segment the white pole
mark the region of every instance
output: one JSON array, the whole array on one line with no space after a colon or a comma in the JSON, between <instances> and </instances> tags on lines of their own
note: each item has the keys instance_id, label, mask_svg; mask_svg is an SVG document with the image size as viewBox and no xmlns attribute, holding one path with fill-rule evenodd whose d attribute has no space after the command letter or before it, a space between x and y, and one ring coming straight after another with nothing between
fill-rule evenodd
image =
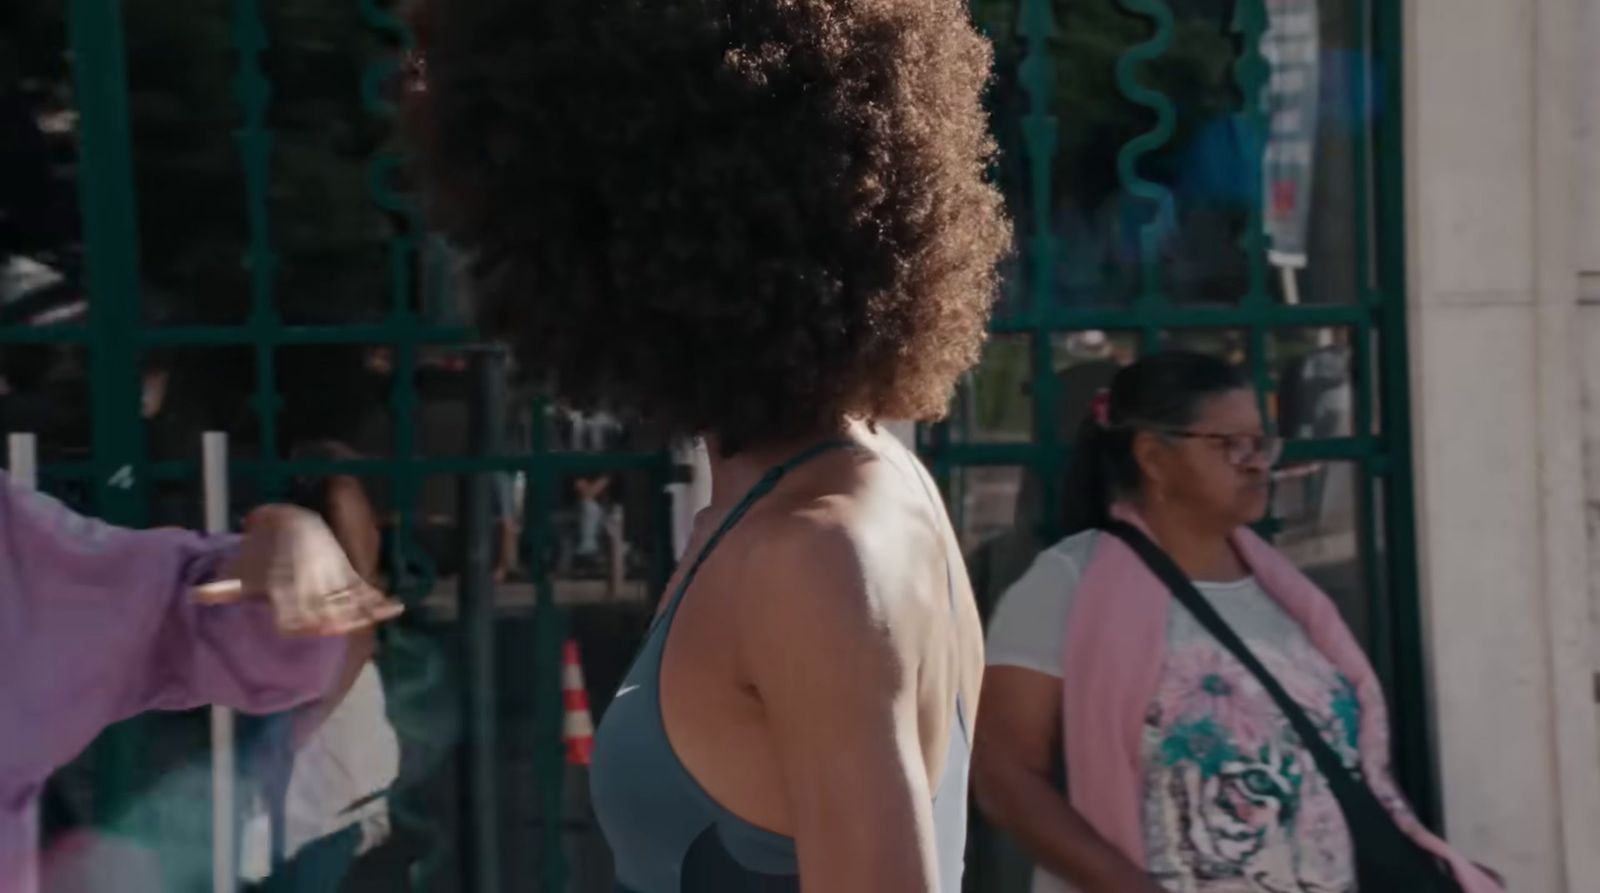
<instances>
[{"instance_id":1,"label":"white pole","mask_svg":"<svg viewBox=\"0 0 1600 893\"><path fill-rule=\"evenodd\" d=\"M11 433L8 438L8 465L10 481L16 486L31 489L37 488L37 450L36 435L29 433ZM41 835L38 797L33 797L25 806L24 824L27 843L22 865L19 893L37 893L39 883L38 874L38 854L41 843Z\"/></svg>"},{"instance_id":2,"label":"white pole","mask_svg":"<svg viewBox=\"0 0 1600 893\"><path fill-rule=\"evenodd\" d=\"M36 435L29 433L13 433L8 436L9 470L9 477L17 485L31 489L37 488L37 456Z\"/></svg>"},{"instance_id":3,"label":"white pole","mask_svg":"<svg viewBox=\"0 0 1600 893\"><path fill-rule=\"evenodd\" d=\"M672 505L672 545L675 559L681 559L686 551L692 533L694 517L710 503L709 464L703 440L684 440L674 446L673 459L675 466L689 470L688 480L670 484L666 488Z\"/></svg>"},{"instance_id":4,"label":"white pole","mask_svg":"<svg viewBox=\"0 0 1600 893\"><path fill-rule=\"evenodd\" d=\"M1283 265L1278 268L1284 301L1287 305L1294 306L1300 303L1299 285L1297 275L1297 268L1289 265Z\"/></svg>"},{"instance_id":5,"label":"white pole","mask_svg":"<svg viewBox=\"0 0 1600 893\"><path fill-rule=\"evenodd\" d=\"M235 893L238 878L235 835L236 796L235 787L235 731L233 710L223 706L211 706L210 717L213 803L213 893ZM228 435L223 432L204 432L202 441L205 532L212 534L225 533L228 528Z\"/></svg>"},{"instance_id":6,"label":"white pole","mask_svg":"<svg viewBox=\"0 0 1600 893\"><path fill-rule=\"evenodd\" d=\"M627 546L623 539L625 527L623 506L614 504L609 511L605 524L610 548L610 556L607 598L616 598L620 592L625 581L625 559Z\"/></svg>"},{"instance_id":7,"label":"white pole","mask_svg":"<svg viewBox=\"0 0 1600 893\"><path fill-rule=\"evenodd\" d=\"M692 526L693 517L710 505L712 498L710 459L706 443L703 439L695 439L692 444L690 453L691 475L690 486L688 490L688 516Z\"/></svg>"}]
</instances>

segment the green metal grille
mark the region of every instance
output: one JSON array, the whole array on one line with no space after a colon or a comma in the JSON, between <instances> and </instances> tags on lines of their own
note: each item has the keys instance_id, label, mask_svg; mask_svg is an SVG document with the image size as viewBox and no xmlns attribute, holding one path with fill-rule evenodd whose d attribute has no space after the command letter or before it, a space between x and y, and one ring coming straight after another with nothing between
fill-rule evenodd
<instances>
[{"instance_id":1,"label":"green metal grille","mask_svg":"<svg viewBox=\"0 0 1600 893\"><path fill-rule=\"evenodd\" d=\"M1130 295L1076 303L1063 297L1057 272L1074 250L1056 218L1058 155L1082 108L1081 98L1065 98L1058 49L1065 41L1058 14L1094 22L1088 8L1110 9L1112 0L1088 0L1071 8L1046 0L976 1L977 18L996 41L1000 65L1015 65L1015 101L994 103L1003 149L1018 174L1005 180L1024 235L1019 241L1017 269L991 329L997 340L970 386L978 390L1010 387L1017 338L1026 343L1031 366L1024 414L1033 420L1021 437L1014 421L996 437L959 404L951 424L921 434L921 445L943 484L959 523L967 500L962 486L974 470L1016 469L1038 484L1044 507L1033 542L1052 542L1059 530L1055 507L1070 446L1062 432L1078 420L1057 418L1061 397L1057 345L1068 334L1092 331L1127 334L1144 350L1157 349L1177 334L1229 333L1241 341L1252 378L1270 409L1282 382L1273 360L1307 330L1336 330L1348 336L1352 400L1348 434L1290 441L1285 463L1341 463L1351 469L1357 493L1353 534L1359 555L1366 641L1395 704L1396 767L1405 787L1431 819L1436 813L1420 655L1408 421L1400 146L1399 17L1392 4L1321 4L1345 9L1357 45L1343 48L1350 65L1343 106L1328 115L1349 125L1352 238L1346 264L1353 268L1357 291L1341 303L1287 303L1272 279L1261 202L1246 204L1236 246L1246 260L1240 289L1224 302L1178 301L1169 285L1172 259L1164 255L1161 213L1175 202L1170 187L1148 175L1153 156L1172 149L1179 107L1150 80L1180 39L1174 8L1185 8L1191 25L1197 4L1150 0L1117 0L1121 13L1142 22L1142 34L1123 40L1110 72L1117 100L1143 112L1141 130L1122 143L1101 175L1116 180L1145 221L1138 226ZM1260 171L1270 122L1265 103L1272 72L1262 48L1270 23L1266 0L1236 0L1226 23L1236 41L1230 69L1238 100L1234 116L1242 171ZM1010 130L1021 137L1009 146L1002 135Z\"/></svg>"},{"instance_id":2,"label":"green metal grille","mask_svg":"<svg viewBox=\"0 0 1600 893\"><path fill-rule=\"evenodd\" d=\"M231 472L265 497L279 495L292 476L344 473L387 482L392 518L388 567L399 597L418 606L436 582L418 537L420 495L428 479L509 471L527 476L525 548L532 556L537 596L529 641L515 643L536 683L531 740L541 822L532 841L496 840L494 806L469 802L480 839L458 849L445 822L424 805L398 798L397 821L423 835L429 851L414 872L423 889L440 880L456 857L474 861L474 889L497 890L501 853L531 842L540 855L541 889L565 890L570 874L564 860L559 652L570 626L541 557L556 535L550 518L569 475L637 471L660 492L672 469L668 454L652 450L584 454L552 449L542 422L548 406L535 400L532 443L518 454L423 456L417 433L419 360L425 349L472 344L468 328L439 324L420 311L416 260L428 236L399 176L403 160L387 148L370 157L366 174L371 204L392 222L385 249L388 298L380 319L333 325L286 324L278 309L279 255L271 211L274 180L273 85L262 62L269 33L261 0L231 0L238 152L247 243L248 318L236 325L150 325L140 316L140 247L120 1L70 0L68 25L81 127L80 187L91 313L88 323L48 328L0 327L0 344L54 343L81 347L89 358L93 436L89 458L49 464L41 470L46 485L86 485L100 516L129 526L145 523L152 484L199 479L198 463L147 457L138 388L144 355L163 348L243 348L252 353L259 454L234 461ZM1225 304L1198 304L1174 300L1160 217L1176 201L1169 186L1149 174L1151 161L1172 149L1183 107L1151 78L1190 35L1167 0L1122 0L1115 13L1139 24L1107 73L1120 103L1142 112L1142 129L1121 143L1105 173L1140 211L1131 290L1122 301L1062 301L1059 271L1076 246L1056 217L1063 136L1079 126L1059 80L1063 35L1052 0L975 0L975 12L995 38L1017 101L996 104L996 127L1018 136L1003 146L1014 174L1005 181L1024 235L993 330L997 345L1026 343L1012 376L1026 368L1029 425L1022 438L987 440L973 433L967 417L919 431L919 444L962 522L963 480L984 469L1017 469L1039 483L1041 504L1054 507L1070 449L1061 432L1058 344L1070 332L1126 333L1144 350L1156 349L1177 332L1241 332L1250 371L1268 403L1279 383L1270 359L1282 332L1329 327L1348 332L1354 373L1351 434L1292 442L1287 460L1351 463L1359 492L1356 524L1368 620L1368 643L1395 702L1398 773L1426 814L1434 802L1420 655L1407 410L1399 99L1400 13L1396 4L1361 4L1350 92L1360 131L1352 142L1355 293L1346 303L1289 305L1273 291L1259 203L1248 212L1236 245L1247 263L1243 289ZM388 345L393 355L388 455L345 462L293 459L277 454L280 400L275 388L281 351L311 345ZM1227 73L1240 98L1233 116L1245 134L1267 131L1264 97L1272 74L1261 45L1270 22L1265 0L1238 0L1216 30L1237 45ZM427 642L396 634L387 651L407 671L389 680L392 701L418 704L465 683ZM97 744L100 794L110 816L122 814L141 771L132 730L122 728ZM470 683L487 686L461 728L437 717L395 718L434 751L493 727L494 677L479 668ZM384 90L397 69L392 53L372 57L357 88L367 114L377 121L392 115ZM398 50L412 46L404 24L379 0L355 0L370 36ZM1033 534L1043 543L1058 535L1056 512L1045 510ZM1240 154L1251 171L1261 166L1263 145L1247 141ZM668 550L659 548L651 572L664 580ZM492 790L497 766L477 765ZM664 499L653 523L668 526Z\"/></svg>"}]
</instances>

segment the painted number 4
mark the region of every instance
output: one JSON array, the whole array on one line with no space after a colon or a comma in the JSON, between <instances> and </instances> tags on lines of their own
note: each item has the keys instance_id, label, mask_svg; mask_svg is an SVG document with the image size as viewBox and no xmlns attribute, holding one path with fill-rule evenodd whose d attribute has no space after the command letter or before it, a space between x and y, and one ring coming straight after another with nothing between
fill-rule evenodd
<instances>
[{"instance_id":1,"label":"painted number 4","mask_svg":"<svg viewBox=\"0 0 1600 893\"><path fill-rule=\"evenodd\" d=\"M108 485L114 488L125 490L131 489L134 485L135 479L132 467L131 465L125 465L118 469L108 480Z\"/></svg>"}]
</instances>

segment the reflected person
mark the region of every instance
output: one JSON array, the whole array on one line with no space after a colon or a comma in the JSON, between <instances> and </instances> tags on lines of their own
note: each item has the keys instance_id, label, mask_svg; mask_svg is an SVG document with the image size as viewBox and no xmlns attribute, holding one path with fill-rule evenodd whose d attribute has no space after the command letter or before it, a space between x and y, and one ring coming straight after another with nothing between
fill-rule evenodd
<instances>
[{"instance_id":1,"label":"reflected person","mask_svg":"<svg viewBox=\"0 0 1600 893\"><path fill-rule=\"evenodd\" d=\"M0 679L0 726L7 740L0 750L0 890L25 889L34 868L35 839L27 814L49 774L75 757L107 726L149 710L178 711L215 703L254 713L276 712L318 699L333 686L345 651L344 636L396 615L400 609L359 577L326 525L312 513L290 506L263 506L248 517L244 536L205 536L174 529L136 531L114 527L75 513L48 496L20 487L0 474Z\"/></svg>"}]
</instances>

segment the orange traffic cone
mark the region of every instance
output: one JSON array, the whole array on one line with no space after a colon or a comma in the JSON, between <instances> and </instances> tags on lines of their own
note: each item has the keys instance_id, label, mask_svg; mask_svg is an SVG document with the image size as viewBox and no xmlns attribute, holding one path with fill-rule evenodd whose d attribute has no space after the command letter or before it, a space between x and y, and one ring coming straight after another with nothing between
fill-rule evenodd
<instances>
[{"instance_id":1,"label":"orange traffic cone","mask_svg":"<svg viewBox=\"0 0 1600 893\"><path fill-rule=\"evenodd\" d=\"M590 766L593 744L594 727L583 677L577 642L569 639L564 645L562 660L562 691L565 714L563 732L568 764L578 766Z\"/></svg>"}]
</instances>

